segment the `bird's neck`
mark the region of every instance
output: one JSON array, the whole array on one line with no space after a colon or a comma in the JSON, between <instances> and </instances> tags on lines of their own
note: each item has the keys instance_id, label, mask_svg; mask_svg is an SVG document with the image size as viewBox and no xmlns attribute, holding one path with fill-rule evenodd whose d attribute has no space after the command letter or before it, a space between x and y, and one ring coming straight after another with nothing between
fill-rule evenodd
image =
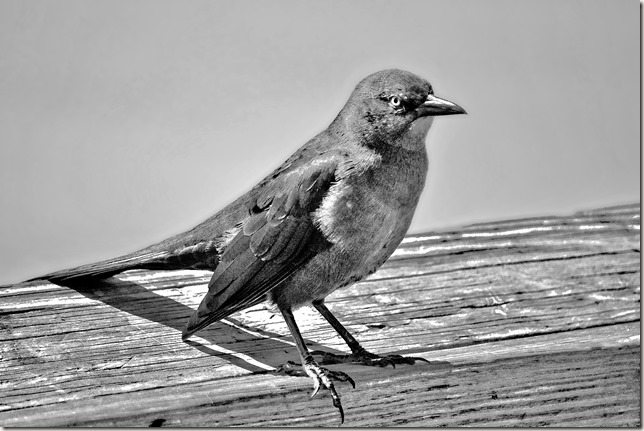
<instances>
[{"instance_id":1,"label":"bird's neck","mask_svg":"<svg viewBox=\"0 0 644 431\"><path fill-rule=\"evenodd\" d=\"M406 133L403 133L397 140L395 145L411 151L426 151L425 144L429 130L433 123L434 117L428 116L419 118L412 123Z\"/></svg>"}]
</instances>

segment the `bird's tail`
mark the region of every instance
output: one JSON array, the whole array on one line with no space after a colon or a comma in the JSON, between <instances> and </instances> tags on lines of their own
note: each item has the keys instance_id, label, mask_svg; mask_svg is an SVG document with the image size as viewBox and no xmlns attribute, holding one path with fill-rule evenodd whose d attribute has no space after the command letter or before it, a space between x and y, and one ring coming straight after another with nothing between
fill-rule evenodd
<instances>
[{"instance_id":1,"label":"bird's tail","mask_svg":"<svg viewBox=\"0 0 644 431\"><path fill-rule=\"evenodd\" d=\"M167 251L142 251L103 261L51 273L33 278L25 281L48 280L54 282L71 282L94 278L106 278L126 270L135 269L153 269L161 266L170 253Z\"/></svg>"}]
</instances>

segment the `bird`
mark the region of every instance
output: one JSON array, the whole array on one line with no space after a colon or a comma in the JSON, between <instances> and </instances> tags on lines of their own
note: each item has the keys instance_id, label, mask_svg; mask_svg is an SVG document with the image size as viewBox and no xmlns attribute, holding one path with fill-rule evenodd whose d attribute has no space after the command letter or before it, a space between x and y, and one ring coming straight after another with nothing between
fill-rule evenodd
<instances>
[{"instance_id":1,"label":"bird","mask_svg":"<svg viewBox=\"0 0 644 431\"><path fill-rule=\"evenodd\" d=\"M47 280L60 285L105 278L130 269L163 270L193 269L214 271L206 294L183 330L182 339L186 340L198 331L236 312L267 301L281 313L299 351L301 371L291 362L281 370L310 377L313 382L312 398L322 387L329 392L343 422L345 413L333 381L355 382L348 374L321 367L327 363L354 362L377 366L401 363L411 364L420 359L396 355L380 356L367 351L334 316L324 303L326 297L337 289L353 284L376 271L392 254L407 232L426 181L428 170L428 157L425 142L434 117L467 113L459 105L436 96L428 81L410 72L398 69L387 69L369 75L358 83L344 106L326 129L316 135L249 191L195 227L138 251L112 259L52 273L29 280ZM352 355L339 355L309 350L294 318L293 310L310 304L323 316L350 348Z\"/></svg>"}]
</instances>

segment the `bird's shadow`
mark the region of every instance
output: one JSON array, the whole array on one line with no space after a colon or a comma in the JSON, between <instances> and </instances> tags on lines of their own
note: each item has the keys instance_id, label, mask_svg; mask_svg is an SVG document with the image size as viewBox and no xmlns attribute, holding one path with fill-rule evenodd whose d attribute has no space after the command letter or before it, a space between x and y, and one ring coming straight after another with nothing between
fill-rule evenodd
<instances>
[{"instance_id":1,"label":"bird's shadow","mask_svg":"<svg viewBox=\"0 0 644 431\"><path fill-rule=\"evenodd\" d=\"M196 335L208 343L192 339L182 341L208 355L219 357L238 367L254 373L265 373L267 370L226 351L245 354L255 360L272 367L277 367L289 361L298 361L299 355L295 347L280 341L284 339L283 335L254 327L244 331L245 324L229 317L225 318L236 326L217 322L202 330ZM194 310L191 308L172 299L159 294L139 284L117 278L112 277L104 279L84 280L80 282L60 282L56 284L70 288L88 298L105 304L135 316L164 325L176 330L176 342L182 342L181 333ZM312 350L319 350L339 354L345 353L319 344L310 340L305 340L308 347ZM207 343L222 347L223 352L215 349ZM447 364L432 363L436 366L443 366ZM184 277L181 285L186 285ZM202 281L195 278L196 284Z\"/></svg>"},{"instance_id":2,"label":"bird's shadow","mask_svg":"<svg viewBox=\"0 0 644 431\"><path fill-rule=\"evenodd\" d=\"M181 333L194 310L191 308L172 299L159 294L139 284L126 280L110 277L111 278L77 281L56 282L57 284L69 288L90 299L95 300L135 316L164 325L176 330L176 342L182 342ZM232 352L246 354L255 360L275 368L288 361L298 360L299 356L296 348L277 340L284 339L282 335L256 328L247 328L251 331L243 331L244 325L240 322L229 317L227 319L238 327L220 322L216 322L199 332L196 336ZM188 338L185 343L207 354L219 357L237 366L252 372L266 372L265 368L261 368L234 355L216 350L208 344ZM333 351L310 340L306 340L311 349Z\"/></svg>"}]
</instances>

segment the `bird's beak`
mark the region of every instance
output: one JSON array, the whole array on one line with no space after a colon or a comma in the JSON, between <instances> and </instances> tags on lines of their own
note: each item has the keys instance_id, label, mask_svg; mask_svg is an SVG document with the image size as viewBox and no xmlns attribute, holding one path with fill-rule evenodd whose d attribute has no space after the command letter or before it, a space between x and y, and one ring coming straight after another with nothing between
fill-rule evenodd
<instances>
[{"instance_id":1,"label":"bird's beak","mask_svg":"<svg viewBox=\"0 0 644 431\"><path fill-rule=\"evenodd\" d=\"M466 111L461 107L454 103L444 99L442 99L430 94L424 103L417 108L417 110L421 116L436 116L460 114L466 114Z\"/></svg>"}]
</instances>

